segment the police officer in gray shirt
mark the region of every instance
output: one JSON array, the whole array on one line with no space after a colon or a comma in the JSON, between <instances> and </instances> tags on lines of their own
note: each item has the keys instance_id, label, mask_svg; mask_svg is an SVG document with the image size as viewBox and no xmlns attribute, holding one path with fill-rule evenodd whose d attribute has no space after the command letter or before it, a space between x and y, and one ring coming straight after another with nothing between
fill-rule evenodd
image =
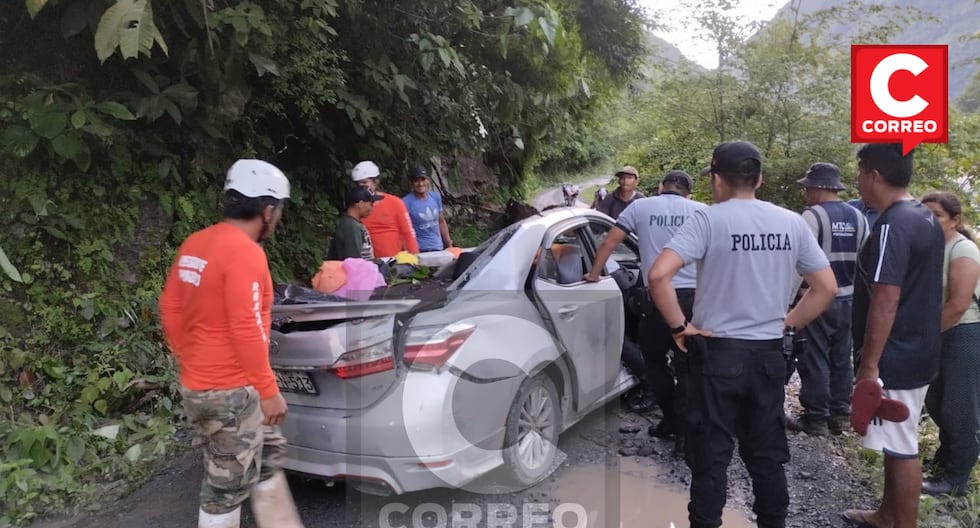
<instances>
[{"instance_id":1,"label":"police officer in gray shirt","mask_svg":"<svg viewBox=\"0 0 980 528\"><path fill-rule=\"evenodd\" d=\"M706 208L705 204L690 199L693 183L691 177L684 171L674 170L667 173L660 183L657 196L642 198L631 203L617 218L615 227L611 229L598 251L590 272L585 277L585 281L598 282L607 260L617 246L631 233L637 234L642 265L642 277L645 285L649 269L664 247L694 211ZM646 367L646 380L650 385L663 416L661 423L648 429L649 435L664 438L676 437L678 451L682 444L681 425L677 417L685 408L686 368L684 358L677 356L668 364L673 342L669 329L648 295L643 295L642 317L638 324L639 343ZM693 262L680 270L672 281L680 304L686 316L690 318L695 294L696 270Z\"/></svg>"},{"instance_id":2,"label":"police officer in gray shirt","mask_svg":"<svg viewBox=\"0 0 980 528\"><path fill-rule=\"evenodd\" d=\"M749 142L737 141L723 143L714 149L710 173L715 204L692 214L656 260L647 277L653 298L673 334L678 349L687 353L690 365L685 458L692 472L689 518L691 528L718 528L726 501L727 472L737 436L741 457L752 477L755 502L753 507L759 528L784 528L789 499L784 467L790 456L782 422L786 368L783 337L813 320L827 308L837 292L836 281L828 261L803 219L796 213L755 198L755 192L762 180L760 151ZM679 306L671 279L686 265L697 262L697 281L693 317L688 322ZM803 275L810 288L787 315L798 273Z\"/></svg>"}]
</instances>

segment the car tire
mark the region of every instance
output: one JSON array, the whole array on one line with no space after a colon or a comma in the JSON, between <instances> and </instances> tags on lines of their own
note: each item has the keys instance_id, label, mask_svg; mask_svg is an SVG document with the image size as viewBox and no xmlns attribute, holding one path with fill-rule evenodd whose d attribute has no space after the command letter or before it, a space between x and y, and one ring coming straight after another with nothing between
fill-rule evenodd
<instances>
[{"instance_id":1,"label":"car tire","mask_svg":"<svg viewBox=\"0 0 980 528\"><path fill-rule=\"evenodd\" d=\"M542 373L525 381L521 386L510 408L505 425L504 448L503 452L504 466L516 487L527 487L535 484L545 478L552 472L555 459L558 452L557 445L559 435L561 431L561 405L555 385L547 375Z\"/></svg>"}]
</instances>

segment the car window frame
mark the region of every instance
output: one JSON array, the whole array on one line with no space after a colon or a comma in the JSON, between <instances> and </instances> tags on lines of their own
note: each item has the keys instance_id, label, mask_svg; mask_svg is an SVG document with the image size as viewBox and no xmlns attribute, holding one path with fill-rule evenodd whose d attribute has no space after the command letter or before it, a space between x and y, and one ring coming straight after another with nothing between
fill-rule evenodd
<instances>
[{"instance_id":1,"label":"car window frame","mask_svg":"<svg viewBox=\"0 0 980 528\"><path fill-rule=\"evenodd\" d=\"M624 246L629 250L632 258L628 259L615 259L616 251L613 252L603 268L601 276L607 276L611 273L609 269L610 261L615 261L618 266L620 261L627 261L635 263L637 266L642 268L642 261L639 250L639 242L637 236L633 233L628 232L626 237L623 242L619 243L616 247ZM598 235L590 228L594 224L598 224L606 228L606 236L616 224L614 222L610 222L598 217L591 217L587 223L587 227L589 230L589 240L592 253L591 258L592 262L595 263L595 258L602 241L597 239Z\"/></svg>"}]
</instances>

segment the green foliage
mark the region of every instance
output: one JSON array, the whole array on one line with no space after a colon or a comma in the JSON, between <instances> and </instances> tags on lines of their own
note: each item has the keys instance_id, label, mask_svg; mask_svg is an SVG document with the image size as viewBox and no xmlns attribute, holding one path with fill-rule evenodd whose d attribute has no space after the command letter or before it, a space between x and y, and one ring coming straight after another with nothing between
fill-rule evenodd
<instances>
[{"instance_id":1,"label":"green foliage","mask_svg":"<svg viewBox=\"0 0 980 528\"><path fill-rule=\"evenodd\" d=\"M150 57L154 42L167 54L168 48L154 22L152 4L147 0L117 0L116 4L106 10L101 17L95 36L95 47L99 60L104 63L118 48L124 59L135 58L140 54Z\"/></svg>"},{"instance_id":2,"label":"green foliage","mask_svg":"<svg viewBox=\"0 0 980 528\"><path fill-rule=\"evenodd\" d=\"M980 112L980 71L978 71L970 80L961 96L956 100L955 105L962 111L966 113L975 113ZM980 38L980 33L977 37Z\"/></svg>"},{"instance_id":3,"label":"green foliage","mask_svg":"<svg viewBox=\"0 0 980 528\"><path fill-rule=\"evenodd\" d=\"M224 170L236 158L253 157L276 162L292 180L292 195L276 236L265 245L275 281L306 281L319 264L354 162L371 158L384 167L382 185L400 193L394 176L418 160L474 156L499 177L483 195L502 197L517 194L538 160L573 153L577 163L597 158L603 150L587 124L617 92L642 50L627 49L641 23L634 4L626 0L540 0L513 2L422 0L391 3L350 0L250 0L216 3L193 0L27 0L0 3L0 223L0 399L4 403L0 432L0 525L23 523L41 514L93 501L100 481L139 477L150 463L174 450L172 435L181 417L174 366L160 336L155 308L159 291L178 244L191 233L218 220ZM458 244L475 245L487 234L472 226L453 231ZM616 34L619 45L610 45L604 36Z\"/></svg>"},{"instance_id":4,"label":"green foliage","mask_svg":"<svg viewBox=\"0 0 980 528\"><path fill-rule=\"evenodd\" d=\"M477 246L488 238L492 234L489 228L473 223L467 223L453 227L454 244L459 247L466 248Z\"/></svg>"},{"instance_id":5,"label":"green foliage","mask_svg":"<svg viewBox=\"0 0 980 528\"><path fill-rule=\"evenodd\" d=\"M880 42L910 23L929 23L916 9L889 9L853 2L803 15L798 2L789 3L786 15L773 20L748 40L747 29L731 21L723 1L698 2L696 21L718 48L720 68L708 72L683 66L660 79L652 90L616 107L610 119L628 124L612 134L618 157L637 166L642 175L652 174L655 178L640 180L644 190L650 190L658 176L671 169L683 169L694 175L707 165L713 147L724 140L745 139L759 145L764 157L764 183L759 197L798 210L804 206L804 196L796 182L811 163L824 160L838 164L846 176L855 174L854 146L850 144L849 49L851 40L869 43ZM974 119L951 112L951 135L949 145L921 145L916 169L926 187L961 187L977 170ZM835 33L845 21L866 19L855 36ZM696 180L695 197L711 200L705 181ZM843 194L855 197L854 189Z\"/></svg>"}]
</instances>

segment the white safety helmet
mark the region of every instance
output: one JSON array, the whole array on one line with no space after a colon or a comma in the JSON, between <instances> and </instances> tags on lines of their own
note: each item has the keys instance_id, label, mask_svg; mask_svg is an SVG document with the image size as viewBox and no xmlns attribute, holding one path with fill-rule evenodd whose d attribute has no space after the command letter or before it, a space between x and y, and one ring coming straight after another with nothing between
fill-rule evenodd
<instances>
[{"instance_id":1,"label":"white safety helmet","mask_svg":"<svg viewBox=\"0 0 980 528\"><path fill-rule=\"evenodd\" d=\"M354 182L358 182L370 178L377 178L380 173L379 167L373 161L361 161L354 166L351 173L351 177Z\"/></svg>"},{"instance_id":2,"label":"white safety helmet","mask_svg":"<svg viewBox=\"0 0 980 528\"><path fill-rule=\"evenodd\" d=\"M224 190L234 190L247 197L253 198L267 196L281 200L290 198L290 183L282 171L270 163L261 160L249 159L240 159L231 166L227 173Z\"/></svg>"}]
</instances>

